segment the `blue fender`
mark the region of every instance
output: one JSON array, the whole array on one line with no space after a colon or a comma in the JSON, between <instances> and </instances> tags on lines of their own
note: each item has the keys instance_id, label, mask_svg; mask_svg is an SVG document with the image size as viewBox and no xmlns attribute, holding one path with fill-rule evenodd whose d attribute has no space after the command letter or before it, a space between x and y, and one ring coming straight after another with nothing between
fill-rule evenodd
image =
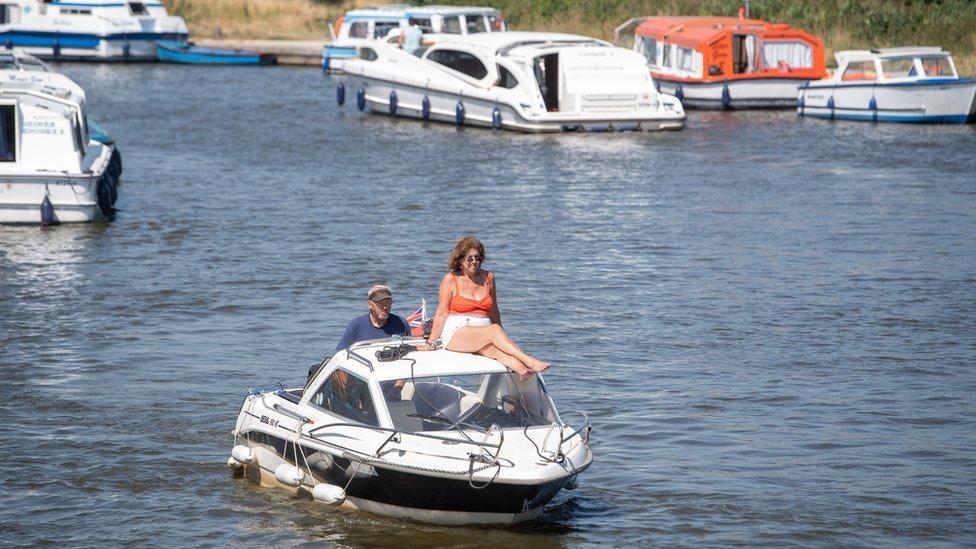
<instances>
[{"instance_id":1,"label":"blue fender","mask_svg":"<svg viewBox=\"0 0 976 549\"><path fill-rule=\"evenodd\" d=\"M868 109L872 111L872 117L874 122L877 122L878 118L878 109L876 99L875 97L872 97L869 103Z\"/></svg>"},{"instance_id":2,"label":"blue fender","mask_svg":"<svg viewBox=\"0 0 976 549\"><path fill-rule=\"evenodd\" d=\"M46 194L40 206L41 221L42 225L53 225L58 224L53 206Z\"/></svg>"},{"instance_id":3,"label":"blue fender","mask_svg":"<svg viewBox=\"0 0 976 549\"><path fill-rule=\"evenodd\" d=\"M337 104L341 106L344 105L345 99L345 84L340 82L337 86L336 91L336 98Z\"/></svg>"},{"instance_id":4,"label":"blue fender","mask_svg":"<svg viewBox=\"0 0 976 549\"><path fill-rule=\"evenodd\" d=\"M388 108L391 115L395 115L397 111L398 104L398 100L397 95L395 90L391 90L389 97L389 104Z\"/></svg>"},{"instance_id":5,"label":"blue fender","mask_svg":"<svg viewBox=\"0 0 976 549\"><path fill-rule=\"evenodd\" d=\"M500 109L496 106L492 112L492 127L497 130L500 130L502 127L502 115Z\"/></svg>"},{"instance_id":6,"label":"blue fender","mask_svg":"<svg viewBox=\"0 0 976 549\"><path fill-rule=\"evenodd\" d=\"M431 105L429 97L425 94L422 100L421 111L423 121L427 121L430 119L431 111Z\"/></svg>"},{"instance_id":7,"label":"blue fender","mask_svg":"<svg viewBox=\"0 0 976 549\"><path fill-rule=\"evenodd\" d=\"M834 120L834 116L835 104L833 96L831 96L828 100L827 104L827 108L830 109L830 118Z\"/></svg>"},{"instance_id":8,"label":"blue fender","mask_svg":"<svg viewBox=\"0 0 976 549\"><path fill-rule=\"evenodd\" d=\"M805 107L805 99L804 95L800 94L797 100L797 107L801 115L802 114Z\"/></svg>"},{"instance_id":9,"label":"blue fender","mask_svg":"<svg viewBox=\"0 0 976 549\"><path fill-rule=\"evenodd\" d=\"M723 85L721 101L723 108L729 109L731 104L731 99L727 81Z\"/></svg>"},{"instance_id":10,"label":"blue fender","mask_svg":"<svg viewBox=\"0 0 976 549\"><path fill-rule=\"evenodd\" d=\"M683 101L684 94L683 93L683 88L681 83L678 83L676 88L675 95L679 100L679 101Z\"/></svg>"},{"instance_id":11,"label":"blue fender","mask_svg":"<svg viewBox=\"0 0 976 549\"><path fill-rule=\"evenodd\" d=\"M110 185L107 178L104 176L97 181L97 201L99 208L105 216L109 216L112 212L111 197L111 192Z\"/></svg>"},{"instance_id":12,"label":"blue fender","mask_svg":"<svg viewBox=\"0 0 976 549\"><path fill-rule=\"evenodd\" d=\"M456 106L455 118L457 126L459 127L463 126L465 119L465 108L463 102L459 100Z\"/></svg>"},{"instance_id":13,"label":"blue fender","mask_svg":"<svg viewBox=\"0 0 976 549\"><path fill-rule=\"evenodd\" d=\"M364 111L366 106L366 101L365 90L361 85L357 91L356 101L357 99L357 106L360 111Z\"/></svg>"}]
</instances>

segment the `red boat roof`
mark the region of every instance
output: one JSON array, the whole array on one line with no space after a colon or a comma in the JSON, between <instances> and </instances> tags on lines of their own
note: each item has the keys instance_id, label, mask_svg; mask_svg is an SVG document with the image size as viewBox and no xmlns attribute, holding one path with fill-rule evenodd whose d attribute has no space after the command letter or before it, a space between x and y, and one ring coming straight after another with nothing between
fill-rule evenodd
<instances>
[{"instance_id":1,"label":"red boat roof","mask_svg":"<svg viewBox=\"0 0 976 549\"><path fill-rule=\"evenodd\" d=\"M634 30L638 35L661 38L666 38L670 41L693 47L699 44L711 41L732 32L751 32L768 38L781 37L803 37L813 44L821 43L818 38L802 30L793 28L786 24L774 24L760 19L742 19L735 17L668 16L666 17L648 17Z\"/></svg>"}]
</instances>

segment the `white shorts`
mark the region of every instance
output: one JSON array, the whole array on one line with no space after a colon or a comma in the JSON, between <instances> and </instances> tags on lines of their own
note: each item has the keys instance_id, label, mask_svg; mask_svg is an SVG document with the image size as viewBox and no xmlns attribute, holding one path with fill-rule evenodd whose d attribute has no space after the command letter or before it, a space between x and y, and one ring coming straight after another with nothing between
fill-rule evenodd
<instances>
[{"instance_id":1,"label":"white shorts","mask_svg":"<svg viewBox=\"0 0 976 549\"><path fill-rule=\"evenodd\" d=\"M440 338L444 348L446 348L457 329L466 326L487 326L491 324L490 318L483 316L458 315L449 315L443 327Z\"/></svg>"}]
</instances>

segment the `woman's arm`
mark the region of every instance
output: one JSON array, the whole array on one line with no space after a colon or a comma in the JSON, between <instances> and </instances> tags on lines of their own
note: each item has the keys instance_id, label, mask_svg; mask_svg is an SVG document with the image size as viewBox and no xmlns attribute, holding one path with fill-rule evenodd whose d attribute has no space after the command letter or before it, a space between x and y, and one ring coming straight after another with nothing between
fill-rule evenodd
<instances>
[{"instance_id":1,"label":"woman's arm","mask_svg":"<svg viewBox=\"0 0 976 549\"><path fill-rule=\"evenodd\" d=\"M451 282L452 273L446 273L440 285L438 295L438 304L433 321L430 335L428 340L431 344L439 339L441 333L445 322L449 314L449 303L452 297L453 290Z\"/></svg>"},{"instance_id":2,"label":"woman's arm","mask_svg":"<svg viewBox=\"0 0 976 549\"><path fill-rule=\"evenodd\" d=\"M500 311L498 307L498 301L496 291L497 281L492 274L491 294L492 296L492 307L489 313L489 318L491 323L501 325Z\"/></svg>"}]
</instances>

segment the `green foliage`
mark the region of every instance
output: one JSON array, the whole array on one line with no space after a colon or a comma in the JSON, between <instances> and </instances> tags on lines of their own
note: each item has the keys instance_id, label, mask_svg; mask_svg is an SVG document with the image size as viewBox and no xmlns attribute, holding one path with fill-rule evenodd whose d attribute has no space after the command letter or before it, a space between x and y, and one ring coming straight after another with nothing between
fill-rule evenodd
<instances>
[{"instance_id":1,"label":"green foliage","mask_svg":"<svg viewBox=\"0 0 976 549\"><path fill-rule=\"evenodd\" d=\"M920 45L941 46L953 52L958 58L976 58L976 0L750 0L751 16L803 28L821 37L829 50ZM736 15L740 4L739 0L491 0L487 3L499 9L506 15L510 28L528 30L538 29L563 30L611 39L614 26L634 16L647 15ZM419 3L465 5L480 4L470 0L423 0Z\"/></svg>"}]
</instances>

